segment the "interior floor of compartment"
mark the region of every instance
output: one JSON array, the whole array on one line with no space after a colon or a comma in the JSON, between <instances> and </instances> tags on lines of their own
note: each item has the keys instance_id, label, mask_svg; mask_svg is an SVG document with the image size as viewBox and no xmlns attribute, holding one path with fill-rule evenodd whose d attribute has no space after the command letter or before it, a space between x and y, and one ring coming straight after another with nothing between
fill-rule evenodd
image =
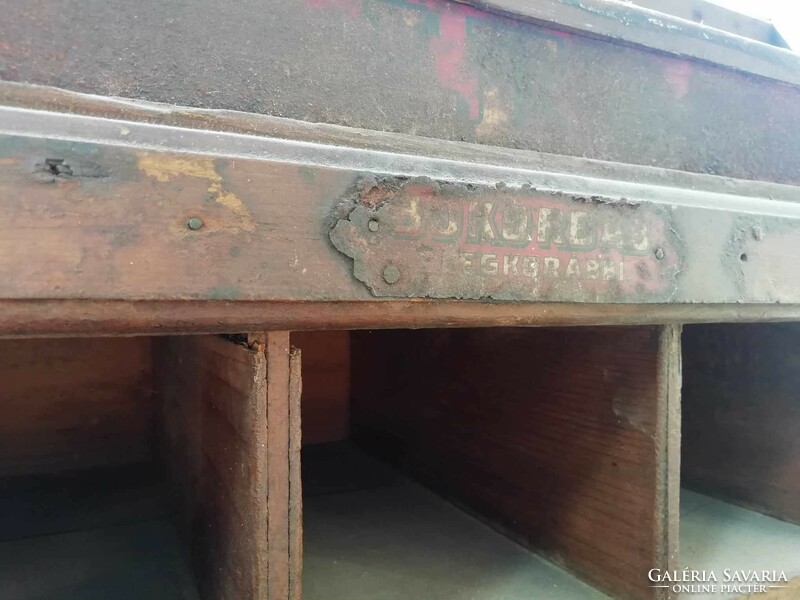
<instances>
[{"instance_id":1,"label":"interior floor of compartment","mask_svg":"<svg viewBox=\"0 0 800 600\"><path fill-rule=\"evenodd\" d=\"M348 444L325 444L303 449L304 518L304 600L548 600L590 600L608 597L495 531L434 494Z\"/></svg>"},{"instance_id":2,"label":"interior floor of compartment","mask_svg":"<svg viewBox=\"0 0 800 600\"><path fill-rule=\"evenodd\" d=\"M137 600L198 600L187 560L168 510L163 487L151 467L133 466L118 469L100 469L60 475L16 477L0 481L0 597L4 600Z\"/></svg>"},{"instance_id":3,"label":"interior floor of compartment","mask_svg":"<svg viewBox=\"0 0 800 600\"><path fill-rule=\"evenodd\" d=\"M790 582L786 585L793 595L782 595L786 592L780 588L773 588L769 596L763 594L756 597L789 599L800 597L800 586L797 579L800 575L800 527L735 505L684 489L681 494L680 529L680 555L683 568L705 571L714 571L720 584L726 568L732 571L784 571ZM695 600L739 598L741 594L691 594Z\"/></svg>"}]
</instances>

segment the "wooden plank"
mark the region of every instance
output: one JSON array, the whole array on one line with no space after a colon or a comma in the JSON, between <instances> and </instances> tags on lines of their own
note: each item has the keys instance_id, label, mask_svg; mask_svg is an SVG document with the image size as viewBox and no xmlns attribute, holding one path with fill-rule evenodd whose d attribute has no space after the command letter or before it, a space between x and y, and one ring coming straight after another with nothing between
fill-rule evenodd
<instances>
[{"instance_id":1,"label":"wooden plank","mask_svg":"<svg viewBox=\"0 0 800 600\"><path fill-rule=\"evenodd\" d=\"M298 140L0 107L0 203L7 201L0 255L0 298L18 300L282 301L374 301L376 295L395 300L418 298L610 303L763 303L768 317L774 303L800 303L800 292L791 259L800 249L798 187L750 181L735 181L643 167L617 167L561 158L554 162L532 154L508 156L474 147L459 153L422 146L412 155L413 142L402 138L408 154ZM454 229L445 241L436 231L445 225ZM405 215L420 227L406 228L399 217ZM26 244L33 234L38 244Z\"/></svg>"},{"instance_id":2,"label":"wooden plank","mask_svg":"<svg viewBox=\"0 0 800 600\"><path fill-rule=\"evenodd\" d=\"M340 441L348 438L349 432L350 373L350 354L349 331L313 331L311 332L293 332L291 336L292 345L300 349L303 354L303 392L302 396L303 426L303 443L310 444Z\"/></svg>"},{"instance_id":3,"label":"wooden plank","mask_svg":"<svg viewBox=\"0 0 800 600\"><path fill-rule=\"evenodd\" d=\"M433 300L344 302L308 302L126 301L116 302L73 300L25 302L0 300L0 338L165 334L204 334L242 332L257 330L298 330L402 328L435 328L510 326L642 325L670 323L744 322L755 321L800 321L800 305L775 304L770 306L729 304L699 305L662 304L658 305L622 304L599 305L568 303L487 303Z\"/></svg>"},{"instance_id":4,"label":"wooden plank","mask_svg":"<svg viewBox=\"0 0 800 600\"><path fill-rule=\"evenodd\" d=\"M263 354L215 336L159 339L155 360L158 387L164 406L165 451L179 491L181 513L185 518L184 528L192 548L193 561L201 594L205 599L224 600L230 598L257 599L266 598L267 511L266 402L266 366Z\"/></svg>"},{"instance_id":5,"label":"wooden plank","mask_svg":"<svg viewBox=\"0 0 800 600\"><path fill-rule=\"evenodd\" d=\"M267 598L283 598L289 596L290 576L288 567L290 547L289 527L290 523L290 422L289 407L290 387L289 383L290 359L289 332L270 332L265 335L264 350L267 362L266 385L266 410L268 434L267 459L269 466L267 483L269 494L267 501L269 546L267 559L269 565Z\"/></svg>"},{"instance_id":6,"label":"wooden plank","mask_svg":"<svg viewBox=\"0 0 800 600\"><path fill-rule=\"evenodd\" d=\"M151 359L150 340L143 338L113 339L96 338L81 340L7 340L0 344L0 475L29 474L128 464L153 459L152 435L155 427L156 407L151 391Z\"/></svg>"},{"instance_id":7,"label":"wooden plank","mask_svg":"<svg viewBox=\"0 0 800 600\"><path fill-rule=\"evenodd\" d=\"M302 432L301 427L301 401L303 388L301 350L293 347L290 354L289 393L289 540L288 548L289 552L289 600L302 600L303 544L303 507L301 461Z\"/></svg>"},{"instance_id":8,"label":"wooden plank","mask_svg":"<svg viewBox=\"0 0 800 600\"><path fill-rule=\"evenodd\" d=\"M426 483L499 524L502 528L617 598L665 598L669 592L648 587L647 573L650 568L672 568L677 548L678 454L679 423L676 416L679 387L678 328L504 329L421 332L391 331L353 334L353 423L356 439L412 471Z\"/></svg>"},{"instance_id":9,"label":"wooden plank","mask_svg":"<svg viewBox=\"0 0 800 600\"><path fill-rule=\"evenodd\" d=\"M686 326L684 341L684 402L682 476L686 486L795 523L800 523L800 438L797 434L800 421L800 327L796 325L743 324L736 325Z\"/></svg>"},{"instance_id":10,"label":"wooden plank","mask_svg":"<svg viewBox=\"0 0 800 600\"><path fill-rule=\"evenodd\" d=\"M290 512L291 473L291 445L297 433L290 433L291 413L290 402L298 403L299 382L289 385L290 360L287 331L250 336L248 345L217 337L186 337L166 338L157 342L155 358L157 387L164 403L164 447L176 485L178 499L204 599L271 600L288 599L298 563L290 563L290 533L300 526L289 521L301 515Z\"/></svg>"}]
</instances>

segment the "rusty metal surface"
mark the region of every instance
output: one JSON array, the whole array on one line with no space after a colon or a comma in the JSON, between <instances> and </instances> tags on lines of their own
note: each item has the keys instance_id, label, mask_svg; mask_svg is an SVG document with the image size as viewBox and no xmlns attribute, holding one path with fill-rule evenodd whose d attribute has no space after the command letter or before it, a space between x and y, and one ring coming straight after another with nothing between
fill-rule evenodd
<instances>
[{"instance_id":1,"label":"rusty metal surface","mask_svg":"<svg viewBox=\"0 0 800 600\"><path fill-rule=\"evenodd\" d=\"M356 127L706 173L790 183L800 183L800 92L794 86L689 60L482 12L474 7L437 0L294 0L260 3L208 0L165 2L149 0L133 3L116 0L0 0L0 79L54 85L80 91L203 107L232 109Z\"/></svg>"},{"instance_id":2,"label":"rusty metal surface","mask_svg":"<svg viewBox=\"0 0 800 600\"><path fill-rule=\"evenodd\" d=\"M641 205L621 200L542 193L528 187L513 189L436 182L429 180L367 179L355 185L356 199L346 217L339 219L330 234L335 247L354 260L354 274L376 297L415 297L508 300L554 300L581 302L647 302L671 300L676 291L675 278L686 255L671 222L671 210L659 205Z\"/></svg>"}]
</instances>

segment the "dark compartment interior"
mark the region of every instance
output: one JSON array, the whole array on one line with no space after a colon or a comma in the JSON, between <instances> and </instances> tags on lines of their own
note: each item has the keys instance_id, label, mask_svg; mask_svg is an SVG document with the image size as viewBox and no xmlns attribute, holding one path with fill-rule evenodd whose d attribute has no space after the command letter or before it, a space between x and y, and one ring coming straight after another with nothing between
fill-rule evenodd
<instances>
[{"instance_id":1,"label":"dark compartment interior","mask_svg":"<svg viewBox=\"0 0 800 600\"><path fill-rule=\"evenodd\" d=\"M158 460L156 427L160 408L152 386L151 342L148 338L3 341L0 345L0 497L0 598L7 600L95 600L114 599L193 600L198 599L188 558L176 527L164 470Z\"/></svg>"},{"instance_id":2,"label":"dark compartment interior","mask_svg":"<svg viewBox=\"0 0 800 600\"><path fill-rule=\"evenodd\" d=\"M800 596L800 415L800 327L796 324L751 324L685 325L683 332L682 441L681 472L682 485L680 535L681 567L722 573L726 570L784 572L788 581L773 582L776 587L759 590L739 589L713 595L695 593L692 598L739 598L750 592L766 598L792 598Z\"/></svg>"},{"instance_id":3,"label":"dark compartment interior","mask_svg":"<svg viewBox=\"0 0 800 600\"><path fill-rule=\"evenodd\" d=\"M295 333L292 340L303 353L304 594L307 600L426 598L430 600L600 598L623 589L618 597L632 597L647 584L629 574L658 558L655 540L664 526L657 487L666 483L661 461L666 452L666 388L659 382L671 375L660 328L625 328L420 330Z\"/></svg>"},{"instance_id":4,"label":"dark compartment interior","mask_svg":"<svg viewBox=\"0 0 800 600\"><path fill-rule=\"evenodd\" d=\"M681 387L680 332L675 327L517 328L292 333L291 342L302 350L303 597L307 600L399 600L647 598L652 592L645 573L655 565L709 569L784 569L790 580L800 575L800 438L797 434L800 417L800 328L794 325L685 326L683 333L683 415L675 411ZM279 436L284 415L260 386L281 369L238 337L192 336L169 338L109 338L0 341L0 596L3 600L218 599L229 589L242 598L268 584L258 580L274 534L266 515L277 510L266 493L281 457L267 470L259 449Z\"/></svg>"}]
</instances>

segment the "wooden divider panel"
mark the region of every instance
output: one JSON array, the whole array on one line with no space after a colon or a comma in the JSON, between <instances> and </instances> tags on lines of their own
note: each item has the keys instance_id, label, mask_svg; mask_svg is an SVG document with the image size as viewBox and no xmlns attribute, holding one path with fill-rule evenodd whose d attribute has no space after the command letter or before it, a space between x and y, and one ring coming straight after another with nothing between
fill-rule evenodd
<instances>
[{"instance_id":1,"label":"wooden divider panel","mask_svg":"<svg viewBox=\"0 0 800 600\"><path fill-rule=\"evenodd\" d=\"M158 409L151 392L151 347L149 338L85 338L81 339L32 339L0 341L0 475L6 476L35 474L137 463L153 460L153 433Z\"/></svg>"},{"instance_id":2,"label":"wooden divider panel","mask_svg":"<svg viewBox=\"0 0 800 600\"><path fill-rule=\"evenodd\" d=\"M289 558L299 526L290 522L300 514L290 508L299 501L299 478L296 434L299 429L299 355L291 354L287 331L251 336L246 344L211 336L166 338L157 342L155 356L156 383L164 402L163 411L164 448L175 486L175 494L192 553L201 595L206 600L279 600L298 597L293 589L300 576L291 570L299 566ZM296 370L290 376L290 361Z\"/></svg>"},{"instance_id":3,"label":"wooden divider panel","mask_svg":"<svg viewBox=\"0 0 800 600\"><path fill-rule=\"evenodd\" d=\"M678 327L590 329L512 329L358 332L353 334L353 424L355 439L403 466L432 487L501 526L507 532L617 598L667 598L670 591L651 587L646 575L651 568L671 569L677 553L680 355Z\"/></svg>"},{"instance_id":4,"label":"wooden divider panel","mask_svg":"<svg viewBox=\"0 0 800 600\"><path fill-rule=\"evenodd\" d=\"M800 378L800 324L742 324L686 327L683 344L686 368L683 387L684 409L683 479L685 486L732 501L788 521L800 524Z\"/></svg>"},{"instance_id":5,"label":"wooden divider panel","mask_svg":"<svg viewBox=\"0 0 800 600\"><path fill-rule=\"evenodd\" d=\"M348 331L300 331L291 333L292 345L302 350L304 368L302 405L303 419L303 443L310 444L340 441L349 437L350 373L350 347Z\"/></svg>"}]
</instances>

